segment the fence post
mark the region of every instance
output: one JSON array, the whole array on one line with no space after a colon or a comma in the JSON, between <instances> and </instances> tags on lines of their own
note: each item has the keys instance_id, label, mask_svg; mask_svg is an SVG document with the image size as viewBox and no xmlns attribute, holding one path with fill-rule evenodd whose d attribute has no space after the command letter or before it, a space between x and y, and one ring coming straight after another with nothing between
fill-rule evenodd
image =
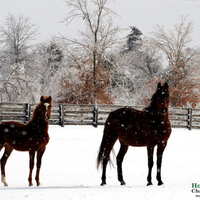
<instances>
[{"instance_id":1,"label":"fence post","mask_svg":"<svg viewBox=\"0 0 200 200\"><path fill-rule=\"evenodd\" d=\"M96 104L93 108L93 125L94 127L98 127L98 108Z\"/></svg>"},{"instance_id":2,"label":"fence post","mask_svg":"<svg viewBox=\"0 0 200 200\"><path fill-rule=\"evenodd\" d=\"M27 102L25 105L25 111L24 109L25 117L24 124L26 124L29 120L30 122L30 106Z\"/></svg>"},{"instance_id":3,"label":"fence post","mask_svg":"<svg viewBox=\"0 0 200 200\"><path fill-rule=\"evenodd\" d=\"M191 130L192 126L192 108L188 108L188 129Z\"/></svg>"},{"instance_id":4,"label":"fence post","mask_svg":"<svg viewBox=\"0 0 200 200\"><path fill-rule=\"evenodd\" d=\"M59 125L62 127L64 127L64 109L62 104L60 104L59 107Z\"/></svg>"}]
</instances>

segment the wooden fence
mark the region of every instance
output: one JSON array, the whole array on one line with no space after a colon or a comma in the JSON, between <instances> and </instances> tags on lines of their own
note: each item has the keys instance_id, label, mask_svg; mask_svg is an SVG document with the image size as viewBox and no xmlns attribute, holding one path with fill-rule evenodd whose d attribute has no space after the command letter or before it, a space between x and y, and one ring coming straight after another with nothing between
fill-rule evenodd
<instances>
[{"instance_id":1,"label":"wooden fence","mask_svg":"<svg viewBox=\"0 0 200 200\"><path fill-rule=\"evenodd\" d=\"M104 125L106 119L111 111L112 111L124 106L104 105L84 105L62 104L53 104L52 109L50 123L52 125L58 125L62 126L69 125L93 125L95 128L99 125ZM17 121L21 123L27 123L30 119L34 110L36 105L24 103L0 103L0 122L5 121ZM177 128L186 128L190 129L195 128L200 128L200 109L182 108L175 108L169 107L169 115L172 127ZM133 107L140 110L144 107Z\"/></svg>"}]
</instances>

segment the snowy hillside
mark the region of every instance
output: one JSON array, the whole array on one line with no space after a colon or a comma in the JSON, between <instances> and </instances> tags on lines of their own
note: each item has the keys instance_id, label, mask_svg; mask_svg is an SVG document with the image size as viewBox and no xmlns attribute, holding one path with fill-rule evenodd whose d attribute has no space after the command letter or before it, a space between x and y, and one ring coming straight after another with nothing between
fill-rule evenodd
<instances>
[{"instance_id":1,"label":"snowy hillside","mask_svg":"<svg viewBox=\"0 0 200 200\"><path fill-rule=\"evenodd\" d=\"M51 200L70 200L68 199L77 200L84 199L88 200L113 199L117 200L126 199L135 199L140 200L147 199L156 200L160 199L164 200L175 199L195 199L196 193L192 193L192 183L200 184L200 174L199 170L200 166L199 152L200 148L199 142L200 138L200 130L173 129L168 145L164 153L162 175L165 186L158 187L155 175L156 169L155 164L153 170L153 186L149 187L146 186L147 166L147 157L146 148L130 147L125 159L123 168L124 172L124 178L127 184L126 186L121 186L117 180L117 174L116 170L108 166L107 177L107 186L101 187L100 184L101 171L97 172L96 167L96 159L97 153L101 140L103 131L103 127L94 128L91 126L67 126L63 128L56 126L51 126L49 131L51 139L43 158L40 178L42 185L39 187L28 187L28 153L23 153L14 151L8 161L6 169L7 176L8 188L4 188L2 183L0 186L0 200L18 199L35 200L42 200L46 199ZM115 147L116 154L118 150L118 143Z\"/></svg>"}]
</instances>

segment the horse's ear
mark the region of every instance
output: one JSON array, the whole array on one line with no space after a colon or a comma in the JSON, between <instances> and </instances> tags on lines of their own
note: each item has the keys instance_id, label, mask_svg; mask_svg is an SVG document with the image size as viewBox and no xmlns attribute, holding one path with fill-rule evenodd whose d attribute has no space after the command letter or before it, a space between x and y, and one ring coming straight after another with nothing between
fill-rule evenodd
<instances>
[{"instance_id":1,"label":"horse's ear","mask_svg":"<svg viewBox=\"0 0 200 200\"><path fill-rule=\"evenodd\" d=\"M167 82L165 82L164 86L167 90L168 88L169 87Z\"/></svg>"},{"instance_id":2,"label":"horse's ear","mask_svg":"<svg viewBox=\"0 0 200 200\"><path fill-rule=\"evenodd\" d=\"M157 89L160 89L161 87L161 82L159 82L157 86Z\"/></svg>"},{"instance_id":3,"label":"horse's ear","mask_svg":"<svg viewBox=\"0 0 200 200\"><path fill-rule=\"evenodd\" d=\"M49 95L49 100L52 101L52 97L50 96Z\"/></svg>"},{"instance_id":4,"label":"horse's ear","mask_svg":"<svg viewBox=\"0 0 200 200\"><path fill-rule=\"evenodd\" d=\"M43 102L44 101L44 97L42 96L41 95L40 102Z\"/></svg>"}]
</instances>

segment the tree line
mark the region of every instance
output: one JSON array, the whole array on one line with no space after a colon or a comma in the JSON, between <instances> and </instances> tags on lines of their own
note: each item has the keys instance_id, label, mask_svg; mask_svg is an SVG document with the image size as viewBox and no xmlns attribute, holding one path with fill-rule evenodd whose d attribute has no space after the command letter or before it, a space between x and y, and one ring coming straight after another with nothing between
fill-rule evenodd
<instances>
[{"instance_id":1,"label":"tree line","mask_svg":"<svg viewBox=\"0 0 200 200\"><path fill-rule=\"evenodd\" d=\"M174 25L172 30L166 31L161 25L156 25L153 32L148 36L144 36L137 26L133 26L129 27L130 33L122 39L119 36L120 31L123 31L119 26L115 24L114 19L117 15L109 6L112 0L66 0L66 6L70 7L71 11L64 20L65 24L73 23L74 18L80 18L84 24L85 30L79 30L79 38L69 38L64 35L60 35L56 36L50 40L36 45L34 41L38 34L38 25L31 22L31 19L24 16L17 16L10 14L5 18L5 24L0 27L0 101L19 102L26 102L33 103L37 102L41 94L52 95L55 102L79 104L105 104L142 105L146 104L154 91L158 81L164 82L167 81L170 86L170 102L172 106L186 106L199 107L199 77L200 51L199 47L190 47L193 24L187 20L187 17L182 17L180 23Z\"/></svg>"}]
</instances>

